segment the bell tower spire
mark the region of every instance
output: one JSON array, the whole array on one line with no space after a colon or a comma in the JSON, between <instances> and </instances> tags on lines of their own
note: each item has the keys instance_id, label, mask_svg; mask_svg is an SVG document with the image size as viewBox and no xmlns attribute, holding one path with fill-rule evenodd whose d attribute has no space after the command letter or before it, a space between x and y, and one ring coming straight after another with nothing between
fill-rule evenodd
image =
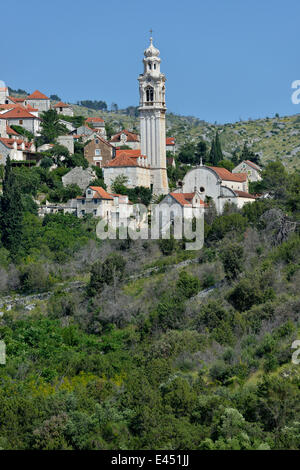
<instances>
[{"instance_id":1,"label":"bell tower spire","mask_svg":"<svg viewBox=\"0 0 300 470\"><path fill-rule=\"evenodd\" d=\"M151 173L151 182L154 194L164 194L168 193L168 184L166 166L166 142L165 119L166 110L165 97L165 75L160 72L160 68L161 60L159 56L161 52L153 45L152 30L150 30L150 45L144 52L144 57L143 61L144 67L144 73L139 75L140 107L139 105L140 119L141 145L141 150L142 154L147 156L150 163Z\"/></svg>"}]
</instances>

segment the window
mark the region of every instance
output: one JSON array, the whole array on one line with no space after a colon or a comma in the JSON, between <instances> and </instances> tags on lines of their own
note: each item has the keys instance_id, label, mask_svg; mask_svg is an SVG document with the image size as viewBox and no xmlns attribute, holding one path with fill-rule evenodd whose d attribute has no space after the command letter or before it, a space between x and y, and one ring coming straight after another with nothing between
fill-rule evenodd
<instances>
[{"instance_id":1,"label":"window","mask_svg":"<svg viewBox=\"0 0 300 470\"><path fill-rule=\"evenodd\" d=\"M100 153L100 149L95 149L95 154L96 156L100 156L101 152Z\"/></svg>"},{"instance_id":2,"label":"window","mask_svg":"<svg viewBox=\"0 0 300 470\"><path fill-rule=\"evenodd\" d=\"M96 198L94 198L94 204L97 204L98 203L98 199Z\"/></svg>"},{"instance_id":3,"label":"window","mask_svg":"<svg viewBox=\"0 0 300 470\"><path fill-rule=\"evenodd\" d=\"M19 124L22 125L23 124L23 120L19 120Z\"/></svg>"},{"instance_id":4,"label":"window","mask_svg":"<svg viewBox=\"0 0 300 470\"><path fill-rule=\"evenodd\" d=\"M96 209L93 211L94 215L98 214L97 213L97 210Z\"/></svg>"},{"instance_id":5,"label":"window","mask_svg":"<svg viewBox=\"0 0 300 470\"><path fill-rule=\"evenodd\" d=\"M85 200L83 198L82 200L82 205L86 204L85 203Z\"/></svg>"},{"instance_id":6,"label":"window","mask_svg":"<svg viewBox=\"0 0 300 470\"><path fill-rule=\"evenodd\" d=\"M85 215L85 210L81 210L81 214L84 215Z\"/></svg>"},{"instance_id":7,"label":"window","mask_svg":"<svg viewBox=\"0 0 300 470\"><path fill-rule=\"evenodd\" d=\"M154 91L152 87L147 87L146 90L146 101L149 102L153 102L154 96Z\"/></svg>"},{"instance_id":8,"label":"window","mask_svg":"<svg viewBox=\"0 0 300 470\"><path fill-rule=\"evenodd\" d=\"M200 188L200 192L202 193L205 192L205 189L202 185Z\"/></svg>"},{"instance_id":9,"label":"window","mask_svg":"<svg viewBox=\"0 0 300 470\"><path fill-rule=\"evenodd\" d=\"M148 66L149 70L151 70L152 66L150 62L149 61Z\"/></svg>"},{"instance_id":10,"label":"window","mask_svg":"<svg viewBox=\"0 0 300 470\"><path fill-rule=\"evenodd\" d=\"M154 70L156 70L156 63L154 63L153 68L154 66Z\"/></svg>"},{"instance_id":11,"label":"window","mask_svg":"<svg viewBox=\"0 0 300 470\"><path fill-rule=\"evenodd\" d=\"M98 144L99 144L99 140L97 139L95 139L95 143Z\"/></svg>"}]
</instances>

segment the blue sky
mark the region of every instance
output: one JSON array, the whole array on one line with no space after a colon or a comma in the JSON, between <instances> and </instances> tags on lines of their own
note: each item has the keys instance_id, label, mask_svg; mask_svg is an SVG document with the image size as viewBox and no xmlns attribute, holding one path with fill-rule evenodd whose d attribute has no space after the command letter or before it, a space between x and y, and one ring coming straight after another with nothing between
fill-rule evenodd
<instances>
[{"instance_id":1,"label":"blue sky","mask_svg":"<svg viewBox=\"0 0 300 470\"><path fill-rule=\"evenodd\" d=\"M46 0L15 0L1 5L1 56L0 78L13 88L23 88L30 92L37 89L47 94L58 94L64 101L75 102L82 99L103 99L110 105L114 101L121 107L138 104L138 86L137 77L142 71L143 52L149 41L149 28L153 29L154 44L161 50L162 70L167 76L167 105L169 111L180 114L193 115L211 122L223 123L252 118L300 113L300 106L291 103L291 83L295 80L300 80L300 57L299 36L300 0L136 0Z\"/></svg>"}]
</instances>

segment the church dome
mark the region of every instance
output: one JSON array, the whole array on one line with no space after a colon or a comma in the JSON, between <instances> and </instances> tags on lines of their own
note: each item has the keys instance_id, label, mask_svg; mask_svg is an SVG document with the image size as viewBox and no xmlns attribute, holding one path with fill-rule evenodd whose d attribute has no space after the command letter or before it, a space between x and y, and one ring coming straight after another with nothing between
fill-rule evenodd
<instances>
[{"instance_id":1,"label":"church dome","mask_svg":"<svg viewBox=\"0 0 300 470\"><path fill-rule=\"evenodd\" d=\"M150 44L149 46L144 52L145 57L149 58L150 57L158 57L160 53L160 51L156 48L153 45L153 41L151 36L150 40Z\"/></svg>"}]
</instances>

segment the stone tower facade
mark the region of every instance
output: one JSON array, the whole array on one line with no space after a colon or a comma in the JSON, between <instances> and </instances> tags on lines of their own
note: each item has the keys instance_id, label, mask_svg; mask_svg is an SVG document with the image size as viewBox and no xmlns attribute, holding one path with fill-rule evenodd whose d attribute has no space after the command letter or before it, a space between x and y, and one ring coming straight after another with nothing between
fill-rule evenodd
<instances>
[{"instance_id":1,"label":"stone tower facade","mask_svg":"<svg viewBox=\"0 0 300 470\"><path fill-rule=\"evenodd\" d=\"M153 189L153 195L168 194L168 184L166 164L166 135L165 116L166 112L165 95L165 75L160 72L160 64L161 60L159 57L160 51L153 46L153 41L151 36L149 46L144 52L144 57L143 61L144 67L144 73L139 75L140 106L139 104L140 120L140 127L141 153L147 156L151 171L151 185Z\"/></svg>"}]
</instances>

